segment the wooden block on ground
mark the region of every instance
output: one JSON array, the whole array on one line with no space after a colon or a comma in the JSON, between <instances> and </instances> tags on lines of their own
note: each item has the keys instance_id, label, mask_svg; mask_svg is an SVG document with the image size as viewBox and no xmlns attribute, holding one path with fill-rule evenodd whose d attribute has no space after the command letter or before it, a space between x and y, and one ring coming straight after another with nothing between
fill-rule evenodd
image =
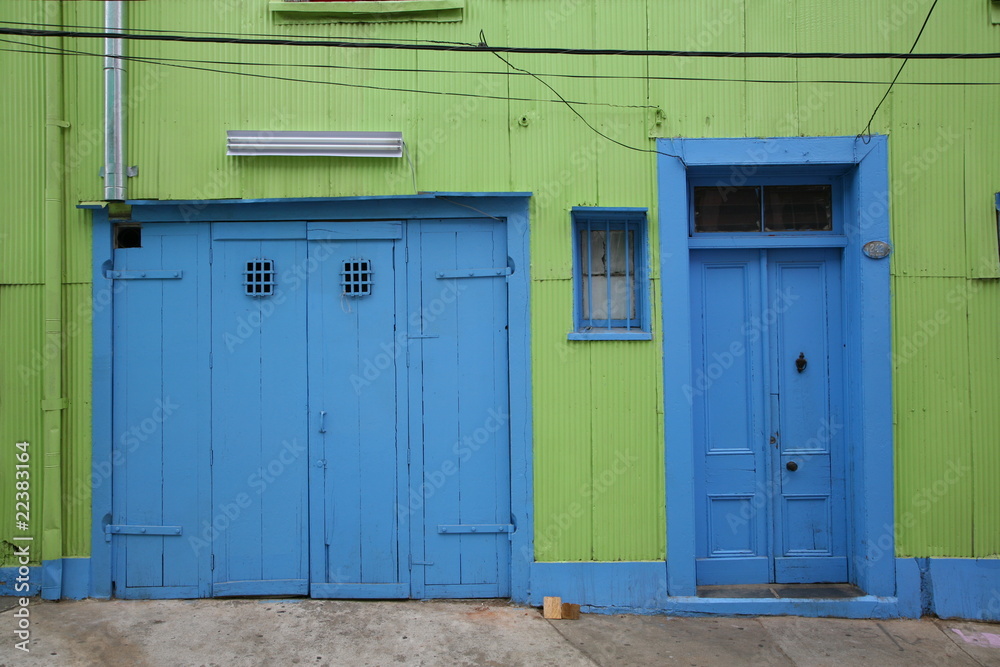
<instances>
[{"instance_id":1,"label":"wooden block on ground","mask_svg":"<svg viewBox=\"0 0 1000 667\"><path fill-rule=\"evenodd\" d=\"M560 597L544 597L543 602L543 617L547 619L562 619L562 603Z\"/></svg>"},{"instance_id":2,"label":"wooden block on ground","mask_svg":"<svg viewBox=\"0 0 1000 667\"><path fill-rule=\"evenodd\" d=\"M578 620L580 617L580 604L564 603L561 606L561 618L569 620Z\"/></svg>"}]
</instances>

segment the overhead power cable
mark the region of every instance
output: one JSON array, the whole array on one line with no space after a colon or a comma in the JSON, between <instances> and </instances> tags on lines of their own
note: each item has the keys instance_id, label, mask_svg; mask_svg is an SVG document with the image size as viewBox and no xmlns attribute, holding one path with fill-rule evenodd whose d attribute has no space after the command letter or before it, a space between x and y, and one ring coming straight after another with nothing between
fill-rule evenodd
<instances>
[{"instance_id":1,"label":"overhead power cable","mask_svg":"<svg viewBox=\"0 0 1000 667\"><path fill-rule=\"evenodd\" d=\"M43 37L59 37L200 43L299 46L387 50L396 50L561 55L667 57L794 59L897 59L906 60L999 59L1000 53L868 53L800 52L720 51L599 49L538 47L498 47L481 44L434 44L387 42L362 42L343 40L199 36L172 34L146 34L93 32L0 27L0 34Z\"/></svg>"},{"instance_id":2,"label":"overhead power cable","mask_svg":"<svg viewBox=\"0 0 1000 667\"><path fill-rule=\"evenodd\" d=\"M208 31L162 30L146 28L129 28L124 31L130 34L157 34L164 33L178 35L202 35L248 37L266 37L287 38L288 34L266 33L239 33ZM103 30L105 26L99 25L61 24L57 26L47 23L29 22L0 21L0 25L33 26L49 29L57 28L64 29L70 28L92 30ZM295 35L299 38L320 39L367 40L374 40L379 38L358 36L329 36ZM396 38L403 42L438 44L449 44L466 45L468 42L458 42L439 40L402 39Z\"/></svg>"},{"instance_id":3,"label":"overhead power cable","mask_svg":"<svg viewBox=\"0 0 1000 667\"><path fill-rule=\"evenodd\" d=\"M440 91L415 88L406 88L301 78L245 72L167 62L154 58L138 56L120 56L123 61L143 63L190 70L201 71L272 80L393 92L424 94L469 98L488 99L504 101L538 102L564 104L566 100L515 97L464 92ZM26 49L10 49L0 48L1 51L50 55L60 54L67 55L103 57L103 54L91 53L38 45L28 45L10 40L0 39L3 42L38 48ZM628 105L600 102L572 101L575 105L600 106L619 108L652 109L657 108L646 105Z\"/></svg>"},{"instance_id":4,"label":"overhead power cable","mask_svg":"<svg viewBox=\"0 0 1000 667\"><path fill-rule=\"evenodd\" d=\"M235 60L212 60L208 59L155 57L158 63L178 63L266 68L293 68L371 72L502 76L531 77L529 73L507 70L483 70L406 67L381 67L315 63L269 62L250 62ZM646 75L537 72L538 77L587 80L722 82L795 85L802 84L889 85L891 81L848 79L778 79L734 77L667 76ZM1000 81L897 81L894 85L913 86L999 86ZM37 48L52 48L43 45L0 38L1 42ZM64 50L66 54L106 57L103 53ZM37 51L1 49L16 52L33 53ZM122 56L125 61L130 56Z\"/></svg>"},{"instance_id":5,"label":"overhead power cable","mask_svg":"<svg viewBox=\"0 0 1000 667\"><path fill-rule=\"evenodd\" d=\"M685 164L683 158L678 155L630 145L613 138L600 130L593 125L567 100L553 87L541 78L527 70L515 66L499 53L493 53L511 69L528 75L538 81L554 94L592 131L607 140L617 145L633 151L657 154L674 158ZM480 31L481 44L487 44L484 32Z\"/></svg>"},{"instance_id":6,"label":"overhead power cable","mask_svg":"<svg viewBox=\"0 0 1000 667\"><path fill-rule=\"evenodd\" d=\"M871 125L877 113L881 106L887 98L908 61L904 60L901 64L885 93L875 108L865 127L857 136L867 143L871 140ZM915 49L939 0L934 0L910 49L910 54Z\"/></svg>"}]
</instances>

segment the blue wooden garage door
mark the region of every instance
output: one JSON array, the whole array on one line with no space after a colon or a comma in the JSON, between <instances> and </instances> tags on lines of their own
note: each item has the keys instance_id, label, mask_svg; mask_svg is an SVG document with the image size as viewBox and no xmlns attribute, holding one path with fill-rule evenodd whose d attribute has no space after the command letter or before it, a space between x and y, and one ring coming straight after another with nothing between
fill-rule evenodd
<instances>
[{"instance_id":1,"label":"blue wooden garage door","mask_svg":"<svg viewBox=\"0 0 1000 667\"><path fill-rule=\"evenodd\" d=\"M115 269L122 269L122 290L115 303L115 419L122 465L115 475L116 594L126 597L174 597L311 594L316 597L493 597L509 595L510 521L505 228L493 220L456 221L227 223L208 226L146 225L141 247L116 251ZM123 435L165 399L177 404L137 448Z\"/></svg>"},{"instance_id":2,"label":"blue wooden garage door","mask_svg":"<svg viewBox=\"0 0 1000 667\"><path fill-rule=\"evenodd\" d=\"M216 226L212 246L212 497L213 595L292 595L308 593L307 535L308 531L307 474L308 469L306 409L307 403L306 305L307 289L288 279L306 260L306 240L280 238L295 229L276 225Z\"/></svg>"},{"instance_id":3,"label":"blue wooden garage door","mask_svg":"<svg viewBox=\"0 0 1000 667\"><path fill-rule=\"evenodd\" d=\"M211 323L209 227L165 223L143 228L141 246L114 250L114 362L112 489L113 507L112 517L100 517L114 546L114 594L121 597L202 597L211 594L211 410L210 341Z\"/></svg>"},{"instance_id":4,"label":"blue wooden garage door","mask_svg":"<svg viewBox=\"0 0 1000 667\"><path fill-rule=\"evenodd\" d=\"M312 594L317 597L494 597L509 595L509 430L507 422L506 237L501 223L470 221L396 223L310 223L309 238L318 265L310 289L309 326L312 439L316 462L311 484L313 508Z\"/></svg>"},{"instance_id":5,"label":"blue wooden garage door","mask_svg":"<svg viewBox=\"0 0 1000 667\"><path fill-rule=\"evenodd\" d=\"M838 249L700 251L691 255L693 379L690 393L694 422L696 479L697 579L699 584L847 582L843 395L843 353L840 257Z\"/></svg>"}]
</instances>

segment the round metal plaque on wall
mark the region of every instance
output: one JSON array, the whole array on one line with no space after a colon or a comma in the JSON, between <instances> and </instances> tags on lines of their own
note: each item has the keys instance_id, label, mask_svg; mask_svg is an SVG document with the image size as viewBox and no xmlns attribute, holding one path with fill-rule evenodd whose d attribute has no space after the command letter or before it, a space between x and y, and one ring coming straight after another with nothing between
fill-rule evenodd
<instances>
[{"instance_id":1,"label":"round metal plaque on wall","mask_svg":"<svg viewBox=\"0 0 1000 667\"><path fill-rule=\"evenodd\" d=\"M892 248L889 243L882 241L870 241L863 246L863 251L866 256L873 259L882 259L887 257L892 253Z\"/></svg>"}]
</instances>

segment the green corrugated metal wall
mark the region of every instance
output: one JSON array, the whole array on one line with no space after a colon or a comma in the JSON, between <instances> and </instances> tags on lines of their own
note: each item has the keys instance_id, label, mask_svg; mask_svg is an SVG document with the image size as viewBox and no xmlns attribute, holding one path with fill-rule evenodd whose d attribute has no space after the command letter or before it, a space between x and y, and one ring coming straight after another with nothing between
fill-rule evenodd
<instances>
[{"instance_id":1,"label":"green corrugated metal wall","mask_svg":"<svg viewBox=\"0 0 1000 667\"><path fill-rule=\"evenodd\" d=\"M68 406L63 413L63 556L80 557L90 554L91 382L91 215L76 208L77 201L101 197L99 170L102 162L101 61L95 58L66 58L63 63L66 85L66 118L72 125L66 131L66 208L64 280L64 342L60 350L44 348L43 301L44 234L43 211L46 170L58 168L45 163L45 119L44 78L59 59L20 52L26 44L43 44L41 38L9 37L10 42L0 42L0 69L5 95L0 110L0 143L5 157L0 180L0 200L4 207L0 233L0 462L0 565L10 565L14 527L14 442L29 441L31 455L31 526L36 541L40 535L42 504L42 368L64 359L63 383ZM0 4L0 20L45 23L47 3L17 1ZM101 3L64 3L66 24L99 25L102 13ZM98 43L80 44L67 40L64 49L101 50Z\"/></svg>"},{"instance_id":2,"label":"green corrugated metal wall","mask_svg":"<svg viewBox=\"0 0 1000 667\"><path fill-rule=\"evenodd\" d=\"M532 314L536 547L538 560L636 560L664 558L663 442L657 261L652 254L655 338L652 342L566 342L572 319L570 206L648 206L655 224L656 156L623 149L597 136L535 79L513 73L494 55L137 42L127 47L132 56L283 64L269 67L174 62L183 65L347 84L494 96L487 99L282 81L143 63L129 64L129 162L141 170L129 183L132 198L192 199L404 194L421 191L532 191ZM919 556L991 556L1000 551L1000 413L994 407L1000 391L1000 290L994 193L1000 190L1000 94L996 86L923 86L914 81L996 81L996 62L913 62L909 63L871 128L890 135L892 209L898 553ZM284 25L274 22L266 2L173 0L129 3L130 28L478 42L481 28L490 44L716 50L907 51L932 1L708 0L700 3L575 0L470 0L461 23L325 24ZM649 149L655 136L722 137L858 134L885 90L885 85L821 83L830 79L889 81L898 61L758 60L509 55L511 63L545 76L597 128L620 142ZM41 342L42 70L41 57L0 51L0 66L12 103L3 105L0 135L18 167L6 166L0 188L6 206L0 262L0 434L5 449L16 439L40 440L40 378L19 376L18 366L38 353ZM67 507L66 554L88 553L89 385L89 231L86 214L67 210L67 323L80 325L66 346L68 407L64 447L67 491L82 502ZM404 161L225 157L226 129L403 130L416 173ZM94 56L67 57L69 201L101 199L101 60ZM986 1L964 0L938 5L920 43L920 51L1000 51L1000 27L990 24ZM19 0L0 6L2 20L43 21L41 3ZM67 23L100 25L100 3L66 3ZM0 500L0 540L12 532L9 497ZM382 72L349 68L468 70L483 73ZM67 40L67 47L98 54L100 40ZM682 307L686 297L663 285L667 307ZM0 466L0 486L10 488L11 465ZM798 84L754 83L748 79L794 79ZM634 78L570 78L596 74ZM737 81L683 80L708 77Z\"/></svg>"}]
</instances>

